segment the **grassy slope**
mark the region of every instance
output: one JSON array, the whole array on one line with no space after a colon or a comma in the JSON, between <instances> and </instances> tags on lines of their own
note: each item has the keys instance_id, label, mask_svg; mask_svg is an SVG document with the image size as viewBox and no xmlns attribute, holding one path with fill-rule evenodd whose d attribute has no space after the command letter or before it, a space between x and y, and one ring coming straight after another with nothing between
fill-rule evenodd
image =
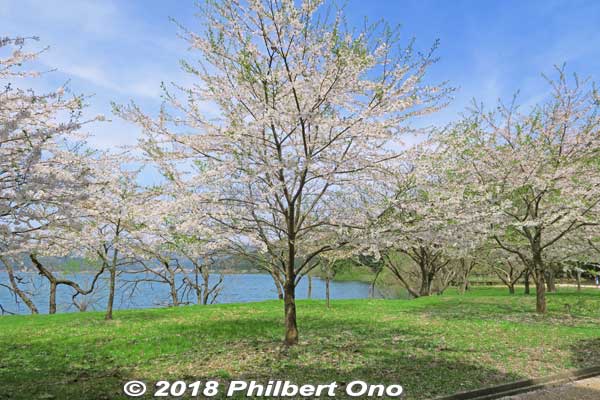
<instances>
[{"instance_id":1,"label":"grassy slope","mask_svg":"<svg viewBox=\"0 0 600 400\"><path fill-rule=\"evenodd\" d=\"M130 378L151 381L162 379L178 380L252 378L264 381L279 378L304 383L348 382L354 378L376 383L399 383L405 387L408 399L424 399L443 394L600 363L600 290L589 290L579 294L566 288L548 297L550 313L542 318L530 313L534 306L534 296L508 296L503 289L484 288L462 296L450 294L414 300L371 300L333 301L333 309L327 310L322 301L299 301L300 346L287 350L280 345L282 334L282 303L275 301L257 303L116 312L115 321L105 322L100 313L66 314L51 316L12 316L0 318L0 398L72 398L85 399L120 398L120 385Z\"/></svg>"}]
</instances>

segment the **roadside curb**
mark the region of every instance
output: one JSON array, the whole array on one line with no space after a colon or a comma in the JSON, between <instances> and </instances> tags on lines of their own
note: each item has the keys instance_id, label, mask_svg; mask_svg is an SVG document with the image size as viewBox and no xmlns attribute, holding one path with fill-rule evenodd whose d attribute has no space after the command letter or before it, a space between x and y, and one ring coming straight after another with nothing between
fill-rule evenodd
<instances>
[{"instance_id":1,"label":"roadside curb","mask_svg":"<svg viewBox=\"0 0 600 400\"><path fill-rule=\"evenodd\" d=\"M586 368L566 371L566 372L546 377L529 379L523 380L501 385L459 393L453 395L437 398L435 400L491 400L551 387L570 382L584 379L600 375L600 366L595 366Z\"/></svg>"}]
</instances>

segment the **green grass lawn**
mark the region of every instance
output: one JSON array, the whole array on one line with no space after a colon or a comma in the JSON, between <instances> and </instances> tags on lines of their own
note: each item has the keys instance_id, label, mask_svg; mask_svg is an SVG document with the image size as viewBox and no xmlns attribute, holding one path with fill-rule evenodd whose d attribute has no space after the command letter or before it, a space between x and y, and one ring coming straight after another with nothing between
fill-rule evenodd
<instances>
[{"instance_id":1,"label":"green grass lawn","mask_svg":"<svg viewBox=\"0 0 600 400\"><path fill-rule=\"evenodd\" d=\"M566 288L548 296L549 314L543 317L534 315L534 296L509 295L501 288L479 288L461 297L449 291L445 295L413 300L367 300L333 301L331 310L321 301L298 301L298 313L301 342L290 350L280 345L283 333L282 303L275 301L259 303L123 311L115 313L115 321L104 321L101 313L89 313L30 316L9 316L0 318L0 399L106 399L123 398L121 387L126 380L138 379L150 382L162 379L191 381L216 378L224 383L231 379L285 379L301 383L346 383L357 378L372 383L395 383L404 385L407 399L424 399L524 378L551 374L568 369L600 364L600 291L591 289L579 293Z\"/></svg>"}]
</instances>

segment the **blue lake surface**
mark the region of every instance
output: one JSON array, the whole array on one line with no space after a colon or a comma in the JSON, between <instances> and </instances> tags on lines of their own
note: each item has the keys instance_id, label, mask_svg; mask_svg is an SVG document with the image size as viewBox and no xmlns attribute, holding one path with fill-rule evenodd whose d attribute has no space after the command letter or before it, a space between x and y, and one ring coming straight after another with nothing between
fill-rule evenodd
<instances>
[{"instance_id":1,"label":"blue lake surface","mask_svg":"<svg viewBox=\"0 0 600 400\"><path fill-rule=\"evenodd\" d=\"M171 303L168 285L164 283L148 282L138 282L135 286L131 282L141 276L124 273L118 277L114 309L127 309L165 307ZM228 274L223 277L222 289L214 303L229 303L252 302L277 299L277 293L272 277L267 274ZM34 273L20 274L29 284L20 286L31 292L33 300L41 313L47 313L49 286L45 279ZM331 281L331 299L357 299L370 297L370 285L362 282L339 282ZM108 291L107 278L100 278L93 293L86 296L78 296L78 301L86 303L88 311L105 309ZM0 304L8 311L19 314L28 314L30 310L20 301L15 301L15 297L5 287L0 287ZM60 285L57 294L57 304L58 312L73 312L80 311L72 304L71 297L75 292L71 287ZM84 290L88 288L94 275L90 273L78 273L61 275L80 284ZM325 299L325 281L318 278L312 278L312 299ZM308 283L306 276L300 282L296 291L296 299L307 299ZM181 298L182 302L196 303L195 295L191 293ZM0 270L0 284L9 284L6 272ZM218 282L218 275L211 275L211 282ZM184 279L182 274L178 280Z\"/></svg>"}]
</instances>

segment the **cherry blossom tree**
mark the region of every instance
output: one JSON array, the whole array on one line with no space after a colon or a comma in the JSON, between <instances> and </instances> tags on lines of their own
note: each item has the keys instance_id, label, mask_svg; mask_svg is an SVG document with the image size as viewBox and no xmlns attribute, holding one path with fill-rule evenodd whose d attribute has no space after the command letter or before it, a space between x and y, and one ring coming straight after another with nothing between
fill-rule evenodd
<instances>
[{"instance_id":1,"label":"cherry blossom tree","mask_svg":"<svg viewBox=\"0 0 600 400\"><path fill-rule=\"evenodd\" d=\"M450 132L440 136L440 153L449 161L444 164L447 175L455 179L456 196L467 197L488 223L488 234L501 249L516 256L531 273L536 283L536 311L543 314L546 310L546 275L549 269L547 255L570 237L583 229L598 226L600 197L600 165L599 161L600 135L599 98L594 86L587 80L569 79L559 67L557 79L548 81L551 92L547 98L527 112L521 112L514 101L508 105L500 104L496 110L488 112L479 106Z\"/></svg>"},{"instance_id":2,"label":"cherry blossom tree","mask_svg":"<svg viewBox=\"0 0 600 400\"><path fill-rule=\"evenodd\" d=\"M450 182L432 150L428 141L404 152L399 162L385 167L380 178L377 201L383 211L375 217L367 232L367 237L362 240L364 252L383 258L384 265L399 281L412 297L430 296L434 290L440 293L444 291L457 275L460 259L470 256L480 244L482 240L479 215L464 197L457 196L455 190L449 190Z\"/></svg>"},{"instance_id":3,"label":"cherry blossom tree","mask_svg":"<svg viewBox=\"0 0 600 400\"><path fill-rule=\"evenodd\" d=\"M109 212L111 216L115 216L115 210L109 206L117 195L111 190L119 179L110 174L117 163L117 158L104 153L85 150L80 153L72 153L73 156L79 155L77 166L85 173L77 183L72 183L72 190L86 191L84 195L74 196L63 201L37 205L39 209L50 209L42 214L53 214L53 219L49 223L41 225L29 234L28 241L22 244L21 254L25 253L35 271L49 283L49 313L54 314L57 310L57 291L60 286L68 286L74 291L72 302L79 308L80 304L75 300L78 296L91 294L104 271L112 269L113 265L105 258L101 257L101 249L109 250L103 237L99 238L99 218ZM87 290L77 282L65 277L62 259L80 257L95 259L102 258Z\"/></svg>"},{"instance_id":4,"label":"cherry blossom tree","mask_svg":"<svg viewBox=\"0 0 600 400\"><path fill-rule=\"evenodd\" d=\"M164 193L172 193L167 182L163 186L154 188L155 194L150 201L145 201L145 212L138 216L136 223L138 227L133 236L134 240L133 250L139 263L145 266L144 270L155 276L160 281L169 284L172 304L176 306L182 303L183 298L190 293L194 293L197 304L209 304L215 301L220 292L223 281L222 274L216 281L211 281L211 266L216 258L223 256L223 243L217 231L211 229L214 224L193 199L193 196L180 196L176 198L170 198ZM148 208L149 203L152 207Z\"/></svg>"},{"instance_id":5,"label":"cherry blossom tree","mask_svg":"<svg viewBox=\"0 0 600 400\"><path fill-rule=\"evenodd\" d=\"M63 86L50 93L38 94L31 90L23 89L31 79L37 77L39 73L26 70L24 65L36 59L40 52L25 51L26 45L38 38L13 38L1 37L0 50L7 50L8 55L0 61L0 257L8 272L11 290L25 303L32 313L37 313L37 308L30 299L26 291L18 286L22 279L14 267L25 265L18 259L28 252L32 252L39 247L40 239L46 236L52 228L74 218L74 208L67 206L86 197L86 189L89 183L89 171L84 160L88 153L84 141L86 136L81 130L83 125L94 120L102 120L101 115L89 121L82 119L85 97L69 94ZM44 277L51 277L51 290L62 283L84 291L72 282L58 280L46 269L38 270ZM56 311L54 289L50 294L50 312Z\"/></svg>"},{"instance_id":6,"label":"cherry blossom tree","mask_svg":"<svg viewBox=\"0 0 600 400\"><path fill-rule=\"evenodd\" d=\"M490 256L489 265L492 270L498 277L508 288L510 294L515 294L515 286L525 273L526 271L525 266L517 259L515 259L514 254L510 254L508 257L500 252L496 251L491 253ZM492 260L491 257L495 257Z\"/></svg>"},{"instance_id":7,"label":"cherry blossom tree","mask_svg":"<svg viewBox=\"0 0 600 400\"><path fill-rule=\"evenodd\" d=\"M327 308L330 308L331 303L330 299L331 295L331 289L330 291L331 282L335 277L340 268L340 261L347 259L349 255L347 251L337 251L333 250L335 251L328 252L319 257L319 261L320 271L324 276L325 284L325 294L326 304Z\"/></svg>"},{"instance_id":8,"label":"cherry blossom tree","mask_svg":"<svg viewBox=\"0 0 600 400\"><path fill-rule=\"evenodd\" d=\"M132 236L138 228L137 224L138 216L147 212L152 194L142 190L137 182L139 171L128 166L133 160L128 154L112 154L104 152L88 158L88 164L93 176L90 188L84 198L71 204L78 218L77 223L63 226L61 235L52 235L61 237L61 243L68 243L70 250L69 254L99 261L101 269L108 271L108 295L105 319L112 319L117 278L123 267L131 264L134 253Z\"/></svg>"},{"instance_id":9,"label":"cherry blossom tree","mask_svg":"<svg viewBox=\"0 0 600 400\"><path fill-rule=\"evenodd\" d=\"M459 285L459 293L463 294L469 289L470 283L469 279L472 273L477 267L479 264L477 256L478 252L474 252L474 254L468 256L462 257L458 260L459 264L457 268L457 278Z\"/></svg>"},{"instance_id":10,"label":"cherry blossom tree","mask_svg":"<svg viewBox=\"0 0 600 400\"><path fill-rule=\"evenodd\" d=\"M381 25L370 26L360 31L346 29L342 12L327 15L320 1L260 0L243 3L233 0L209 2L199 11L204 31L200 35L184 29L183 35L201 60L198 66L183 62L185 68L198 82L188 87L175 87L185 96L183 101L173 92L164 93L170 107L164 107L154 120L134 105L116 109L123 117L141 124L146 134L142 147L168 174L199 193L211 208L211 218L229 231L238 248L268 254L269 268L278 271L284 281L285 343L291 345L298 343L295 295L296 284L315 264L315 257L337 246L324 240L330 230L357 227L364 223L364 215L352 199L358 188L369 184L373 167L396 156L394 148L413 117L434 111L448 91L442 86L427 86L424 82L425 72L434 60L431 53L417 54L410 48L400 48L397 31ZM209 105L217 105L218 114L205 112Z\"/></svg>"},{"instance_id":11,"label":"cherry blossom tree","mask_svg":"<svg viewBox=\"0 0 600 400\"><path fill-rule=\"evenodd\" d=\"M117 276L120 268L131 263L132 251L129 240L129 234L136 228L134 224L136 211L142 212L133 177L126 174L111 182L112 186L99 198L95 200L95 211L87 225L91 245L89 249L95 252L109 272L109 291L105 319L110 320L112 316Z\"/></svg>"},{"instance_id":12,"label":"cherry blossom tree","mask_svg":"<svg viewBox=\"0 0 600 400\"><path fill-rule=\"evenodd\" d=\"M25 45L36 38L4 38L0 39L0 49L8 49L8 57L0 59L0 175L0 254L7 256L13 251L21 251L22 244L27 242L29 234L51 223L56 218L62 218L51 205L86 195L80 188L85 185L85 170L79 167L81 155L77 153L85 136L81 132L82 125L91 121L82 121L81 114L85 99L80 96L70 96L62 87L51 93L37 95L34 91L17 88L27 84L26 78L35 78L39 73L26 71L22 65L36 58L39 53L25 51Z\"/></svg>"},{"instance_id":13,"label":"cherry blossom tree","mask_svg":"<svg viewBox=\"0 0 600 400\"><path fill-rule=\"evenodd\" d=\"M561 273L575 279L579 291L581 288L581 280L583 272L593 273L590 266L598 263L600 259L600 248L597 246L599 226L591 225L577 231L567 237L556 246L551 247L546 251L545 260L549 260L553 265L556 273ZM548 287L549 292L551 287Z\"/></svg>"}]
</instances>

